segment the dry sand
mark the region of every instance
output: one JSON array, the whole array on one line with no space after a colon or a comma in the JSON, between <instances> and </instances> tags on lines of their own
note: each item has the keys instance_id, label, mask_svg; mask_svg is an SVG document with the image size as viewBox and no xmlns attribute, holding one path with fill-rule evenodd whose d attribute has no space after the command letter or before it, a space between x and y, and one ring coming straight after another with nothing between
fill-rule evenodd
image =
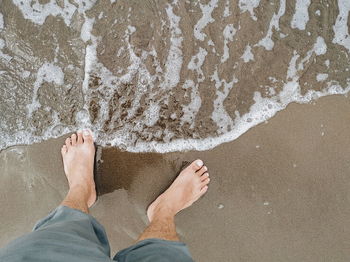
<instances>
[{"instance_id":1,"label":"dry sand","mask_svg":"<svg viewBox=\"0 0 350 262\"><path fill-rule=\"evenodd\" d=\"M187 243L196 261L346 261L350 256L350 177L349 173L350 167L350 106L349 99L341 95L321 98L317 103L305 105L292 104L267 123L257 126L233 142L224 144L210 151L162 154L137 154L102 148L98 148L99 165L97 179L101 196L91 212L106 228L113 252L132 244L147 224L145 208L174 178L183 164L198 157L203 159L209 168L212 180L208 193L192 207L179 214L177 218L178 230L181 239ZM65 137L33 145L10 148L0 154L1 175L0 180L1 189L0 246L24 233L29 232L36 221L58 205L67 191L67 183L64 176L59 149Z\"/></svg>"}]
</instances>

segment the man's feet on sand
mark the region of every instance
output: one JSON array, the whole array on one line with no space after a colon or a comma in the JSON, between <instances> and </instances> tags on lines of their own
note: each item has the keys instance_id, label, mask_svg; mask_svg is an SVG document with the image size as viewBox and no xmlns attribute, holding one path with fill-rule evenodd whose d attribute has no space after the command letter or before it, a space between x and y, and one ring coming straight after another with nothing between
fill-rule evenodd
<instances>
[{"instance_id":1,"label":"man's feet on sand","mask_svg":"<svg viewBox=\"0 0 350 262\"><path fill-rule=\"evenodd\" d=\"M61 150L62 158L63 156L64 170L69 184L70 190L79 187L86 192L86 201L88 207L92 206L96 200L96 193L94 179L93 175L94 159L95 149L92 134L90 130L84 130L84 132L77 132L77 134L72 134L70 138L67 138Z\"/></svg>"},{"instance_id":2,"label":"man's feet on sand","mask_svg":"<svg viewBox=\"0 0 350 262\"><path fill-rule=\"evenodd\" d=\"M162 194L148 207L147 213L150 223L156 217L171 217L176 215L180 211L192 205L196 201L203 195L205 194L208 188L209 181L210 181L207 167L203 165L203 161L199 160L196 160L183 170L182 170L179 176L178 176L169 188Z\"/></svg>"}]
</instances>

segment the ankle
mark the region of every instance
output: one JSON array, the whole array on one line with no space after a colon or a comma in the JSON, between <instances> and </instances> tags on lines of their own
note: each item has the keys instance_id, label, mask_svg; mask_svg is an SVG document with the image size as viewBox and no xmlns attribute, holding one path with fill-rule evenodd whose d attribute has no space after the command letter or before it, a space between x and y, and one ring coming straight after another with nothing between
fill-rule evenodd
<instances>
[{"instance_id":1,"label":"ankle","mask_svg":"<svg viewBox=\"0 0 350 262\"><path fill-rule=\"evenodd\" d=\"M153 220L158 219L174 219L174 218L177 213L172 207L162 201L160 201L158 205L154 208L153 215Z\"/></svg>"},{"instance_id":2,"label":"ankle","mask_svg":"<svg viewBox=\"0 0 350 262\"><path fill-rule=\"evenodd\" d=\"M88 199L91 193L91 186L87 184L74 184L69 186L69 193L72 195L79 195L81 197Z\"/></svg>"}]
</instances>

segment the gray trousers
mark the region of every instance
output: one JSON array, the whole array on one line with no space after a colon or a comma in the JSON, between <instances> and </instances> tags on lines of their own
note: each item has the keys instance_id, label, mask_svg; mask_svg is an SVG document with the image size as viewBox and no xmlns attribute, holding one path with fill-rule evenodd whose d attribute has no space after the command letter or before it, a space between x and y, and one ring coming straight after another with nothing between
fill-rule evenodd
<instances>
[{"instance_id":1,"label":"gray trousers","mask_svg":"<svg viewBox=\"0 0 350 262\"><path fill-rule=\"evenodd\" d=\"M162 239L147 239L139 242L134 245L119 252L111 260L110 253L110 248L106 233L102 225L90 215L74 209L64 206L60 206L45 218L39 221L35 226L32 232L21 237L11 242L6 246L0 250L0 262L15 262L23 261L30 262L87 262L106 262L114 261L123 262L156 262L160 261L165 262L193 262L187 246L181 242L161 240Z\"/></svg>"}]
</instances>

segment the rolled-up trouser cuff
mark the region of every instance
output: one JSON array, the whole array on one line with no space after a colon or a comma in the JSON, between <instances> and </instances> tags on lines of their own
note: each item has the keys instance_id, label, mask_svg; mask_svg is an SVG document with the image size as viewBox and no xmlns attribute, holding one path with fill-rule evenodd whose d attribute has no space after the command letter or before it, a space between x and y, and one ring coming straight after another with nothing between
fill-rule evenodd
<instances>
[{"instance_id":1,"label":"rolled-up trouser cuff","mask_svg":"<svg viewBox=\"0 0 350 262\"><path fill-rule=\"evenodd\" d=\"M125 249L118 252L114 258L115 261L120 262L183 262L194 262L187 247L184 243L176 241L170 241L155 238L143 240L130 247Z\"/></svg>"}]
</instances>

